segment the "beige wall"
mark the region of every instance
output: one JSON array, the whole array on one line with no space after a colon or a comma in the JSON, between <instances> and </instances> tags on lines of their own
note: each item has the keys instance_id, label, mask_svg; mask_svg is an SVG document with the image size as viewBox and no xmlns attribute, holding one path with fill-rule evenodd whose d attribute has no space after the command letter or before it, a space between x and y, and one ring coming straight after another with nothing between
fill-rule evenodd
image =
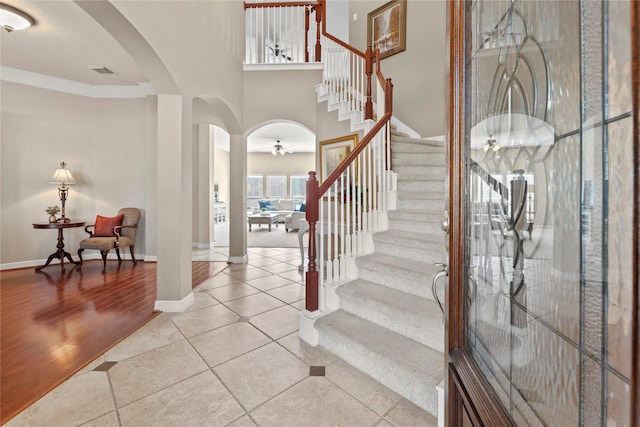
<instances>
[{"instance_id":1,"label":"beige wall","mask_svg":"<svg viewBox=\"0 0 640 427\"><path fill-rule=\"evenodd\" d=\"M406 50L381 60L381 66L385 77L392 78L394 85L394 116L412 128L423 137L442 135L445 129L445 95L446 83L445 79L446 51L446 1L442 0L425 1L421 0L407 0L407 33ZM367 14L387 2L385 0L359 0L350 2L350 15L357 13L359 19L350 21L350 44L363 51L367 48Z\"/></svg>"},{"instance_id":2,"label":"beige wall","mask_svg":"<svg viewBox=\"0 0 640 427\"><path fill-rule=\"evenodd\" d=\"M259 174L270 175L297 175L301 174L305 175L315 167L315 153L290 153L283 156L274 156L270 153L248 153L247 158L247 175Z\"/></svg>"},{"instance_id":3,"label":"beige wall","mask_svg":"<svg viewBox=\"0 0 640 427\"><path fill-rule=\"evenodd\" d=\"M245 132L252 130L258 126L274 120L287 120L296 122L315 132L316 124L316 109L317 99L314 86L321 82L321 70L291 70L289 71L248 71L244 73L244 114Z\"/></svg>"},{"instance_id":4,"label":"beige wall","mask_svg":"<svg viewBox=\"0 0 640 427\"><path fill-rule=\"evenodd\" d=\"M48 230L34 230L31 223L45 221L49 217L43 210L50 205L61 205L56 186L47 183L60 162L65 160L77 183L70 188L66 211L68 217L93 223L96 214L112 216L122 207L138 207L144 212L135 252L145 254L145 231L144 222L148 175L145 145L146 100L142 99L96 99L61 93L2 81L1 118L1 221L0 264L46 259L55 249L57 232ZM75 255L78 242L87 235L79 228L65 231L65 248Z\"/></svg>"}]
</instances>

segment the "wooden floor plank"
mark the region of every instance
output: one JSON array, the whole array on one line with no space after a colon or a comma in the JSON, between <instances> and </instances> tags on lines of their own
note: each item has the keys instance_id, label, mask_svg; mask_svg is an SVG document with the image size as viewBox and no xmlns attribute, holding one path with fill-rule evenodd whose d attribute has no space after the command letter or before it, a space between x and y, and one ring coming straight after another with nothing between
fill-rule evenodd
<instances>
[{"instance_id":1,"label":"wooden floor plank","mask_svg":"<svg viewBox=\"0 0 640 427\"><path fill-rule=\"evenodd\" d=\"M156 264L140 262L135 266L127 262L108 262L106 275L101 274L102 261L86 261L81 272L67 266L66 273L62 273L58 265L52 265L39 272L31 268L0 271L0 368L1 374L0 403L0 423L3 424L118 342L147 322L157 314L153 309L156 298Z\"/></svg>"}]
</instances>

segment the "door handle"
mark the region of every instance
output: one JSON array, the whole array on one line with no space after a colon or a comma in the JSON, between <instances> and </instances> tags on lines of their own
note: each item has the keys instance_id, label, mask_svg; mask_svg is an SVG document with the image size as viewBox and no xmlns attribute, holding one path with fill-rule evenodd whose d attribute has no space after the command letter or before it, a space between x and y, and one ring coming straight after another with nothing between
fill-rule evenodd
<instances>
[{"instance_id":1,"label":"door handle","mask_svg":"<svg viewBox=\"0 0 640 427\"><path fill-rule=\"evenodd\" d=\"M448 211L444 211L444 213L441 219L441 230L447 234L449 234L449 218Z\"/></svg>"},{"instance_id":2,"label":"door handle","mask_svg":"<svg viewBox=\"0 0 640 427\"><path fill-rule=\"evenodd\" d=\"M440 278L444 277L448 277L448 268L447 264L441 263L434 263L434 266L442 267L442 270L436 273L433 278L432 287L432 293L435 301L438 305L444 317L445 315L445 311L439 297L437 293L437 283Z\"/></svg>"}]
</instances>

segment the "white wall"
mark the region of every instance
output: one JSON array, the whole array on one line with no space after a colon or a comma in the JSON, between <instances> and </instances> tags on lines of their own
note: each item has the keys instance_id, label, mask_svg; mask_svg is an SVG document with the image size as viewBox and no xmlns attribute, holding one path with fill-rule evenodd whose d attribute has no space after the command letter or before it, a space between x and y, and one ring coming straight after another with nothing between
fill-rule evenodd
<instances>
[{"instance_id":1,"label":"white wall","mask_svg":"<svg viewBox=\"0 0 640 427\"><path fill-rule=\"evenodd\" d=\"M445 97L446 93L445 68L447 59L446 54L446 0L407 0L407 33L406 50L381 60L382 73L388 78L392 78L394 85L394 116L411 127L422 136L426 137L444 134L446 115ZM385 4L386 0L359 0L350 2L350 14L358 13L358 21L350 21L350 44L363 51L367 49L367 17L368 13Z\"/></svg>"},{"instance_id":2,"label":"white wall","mask_svg":"<svg viewBox=\"0 0 640 427\"><path fill-rule=\"evenodd\" d=\"M96 215L113 216L121 207L139 207L143 212L143 219L137 236L136 253L145 254L145 212L147 167L145 143L146 99L96 99L62 93L6 82L1 82L1 161L0 230L2 237L0 244L0 264L46 259L55 250L57 234L53 230L34 230L31 223L47 221L48 216L43 210L50 205L61 205L57 192L57 186L47 184L60 162L65 160L77 183L70 188L65 210L68 217L93 223ZM65 230L65 249L75 255L78 241L87 236L81 228Z\"/></svg>"}]
</instances>

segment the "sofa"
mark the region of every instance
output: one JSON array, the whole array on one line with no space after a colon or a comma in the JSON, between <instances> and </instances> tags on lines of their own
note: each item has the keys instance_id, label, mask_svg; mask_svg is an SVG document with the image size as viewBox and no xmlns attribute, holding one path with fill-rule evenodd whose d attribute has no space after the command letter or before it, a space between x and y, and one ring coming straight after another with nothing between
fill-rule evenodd
<instances>
[{"instance_id":1,"label":"sofa","mask_svg":"<svg viewBox=\"0 0 640 427\"><path fill-rule=\"evenodd\" d=\"M259 210L263 209L272 213L278 214L278 218L277 223L286 223L286 219L288 215L289 215L297 209L299 210L300 206L304 204L304 200L288 199L281 198L279 199L264 199L258 200Z\"/></svg>"},{"instance_id":2,"label":"sofa","mask_svg":"<svg viewBox=\"0 0 640 427\"><path fill-rule=\"evenodd\" d=\"M287 232L291 229L300 229L300 220L306 220L306 211L294 211L285 217L285 231Z\"/></svg>"}]
</instances>

